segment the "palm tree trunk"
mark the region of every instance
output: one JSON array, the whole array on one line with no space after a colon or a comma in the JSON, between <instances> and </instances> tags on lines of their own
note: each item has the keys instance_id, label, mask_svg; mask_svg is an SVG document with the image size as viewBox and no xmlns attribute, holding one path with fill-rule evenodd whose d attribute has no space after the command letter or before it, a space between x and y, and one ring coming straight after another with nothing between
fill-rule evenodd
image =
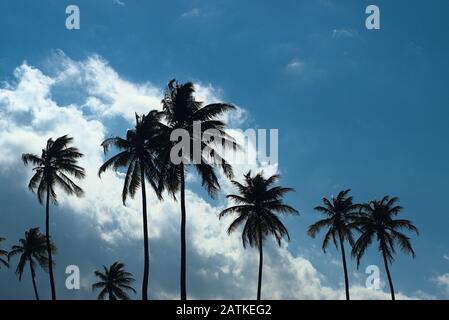
<instances>
[{"instance_id":1,"label":"palm tree trunk","mask_svg":"<svg viewBox=\"0 0 449 320\"><path fill-rule=\"evenodd\" d=\"M148 300L148 290L149 268L149 251L148 236L147 213L146 197L145 178L144 171L142 163L140 164L141 184L142 196L143 218L143 223L144 245L144 270L142 288L142 300Z\"/></svg>"},{"instance_id":2,"label":"palm tree trunk","mask_svg":"<svg viewBox=\"0 0 449 320\"><path fill-rule=\"evenodd\" d=\"M258 281L257 300L261 300L261 295L262 281L263 261L263 250L262 235L260 225L259 228L259 268Z\"/></svg>"},{"instance_id":3,"label":"palm tree trunk","mask_svg":"<svg viewBox=\"0 0 449 320\"><path fill-rule=\"evenodd\" d=\"M382 252L387 276L389 283L391 294L392 300L395 300L395 296L393 284L391 276L389 269L388 262L385 252Z\"/></svg>"},{"instance_id":4,"label":"palm tree trunk","mask_svg":"<svg viewBox=\"0 0 449 320\"><path fill-rule=\"evenodd\" d=\"M35 296L36 300L40 300L39 297L36 284L35 279L35 273L32 263L30 263L30 268L32 280Z\"/></svg>"},{"instance_id":5,"label":"palm tree trunk","mask_svg":"<svg viewBox=\"0 0 449 320\"><path fill-rule=\"evenodd\" d=\"M181 175L180 173L181 183L181 224L180 228L181 228L180 232L181 240L181 260L180 281L180 296L181 300L187 300L186 283L186 219L185 196L185 189L184 164L181 162L180 167Z\"/></svg>"},{"instance_id":6,"label":"palm tree trunk","mask_svg":"<svg viewBox=\"0 0 449 320\"><path fill-rule=\"evenodd\" d=\"M56 300L56 295L54 279L53 270L53 265L52 254L50 238L50 224L49 220L50 220L49 214L50 196L49 190L47 189L46 210L46 243L49 262L49 274L50 278L51 290L52 300Z\"/></svg>"},{"instance_id":7,"label":"palm tree trunk","mask_svg":"<svg viewBox=\"0 0 449 320\"><path fill-rule=\"evenodd\" d=\"M113 294L111 289L108 289L108 294L110 302L111 301L116 300L115 296Z\"/></svg>"},{"instance_id":8,"label":"palm tree trunk","mask_svg":"<svg viewBox=\"0 0 449 320\"><path fill-rule=\"evenodd\" d=\"M339 233L339 237L341 250L343 263L344 274L345 280L345 284L346 300L350 300L349 287L349 281L347 267L345 253L344 242L341 233Z\"/></svg>"}]
</instances>

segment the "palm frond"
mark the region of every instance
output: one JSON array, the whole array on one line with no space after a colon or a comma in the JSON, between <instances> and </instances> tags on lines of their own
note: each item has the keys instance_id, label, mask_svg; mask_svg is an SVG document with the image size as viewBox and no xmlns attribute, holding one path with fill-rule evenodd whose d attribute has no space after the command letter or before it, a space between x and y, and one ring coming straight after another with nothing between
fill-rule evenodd
<instances>
[{"instance_id":1,"label":"palm frond","mask_svg":"<svg viewBox=\"0 0 449 320\"><path fill-rule=\"evenodd\" d=\"M331 218L326 218L328 219L324 219L320 220L309 226L308 231L309 237L310 235L313 239L319 231L323 228L328 226L332 226L334 220Z\"/></svg>"},{"instance_id":2,"label":"palm frond","mask_svg":"<svg viewBox=\"0 0 449 320\"><path fill-rule=\"evenodd\" d=\"M119 169L119 168L127 166L132 158L132 154L128 151L124 151L120 153L107 160L100 168L98 174L99 177L101 177L101 174L105 172L107 170L111 168L115 170Z\"/></svg>"},{"instance_id":3,"label":"palm frond","mask_svg":"<svg viewBox=\"0 0 449 320\"><path fill-rule=\"evenodd\" d=\"M131 273L125 271L125 264L120 262L114 262L110 267L103 266L104 272L98 270L93 273L101 280L92 285L92 290L102 289L99 294L98 299L102 300L106 297L106 293L110 295L110 299L117 299L126 300L130 298L124 290L131 291L135 293L135 289L130 285L135 281Z\"/></svg>"},{"instance_id":4,"label":"palm frond","mask_svg":"<svg viewBox=\"0 0 449 320\"><path fill-rule=\"evenodd\" d=\"M32 154L23 154L22 156L22 160L25 165L31 164L35 166L40 166L42 165L44 161L36 155Z\"/></svg>"},{"instance_id":5,"label":"palm frond","mask_svg":"<svg viewBox=\"0 0 449 320\"><path fill-rule=\"evenodd\" d=\"M231 224L228 229L228 234L232 233L236 229L243 224L242 237L243 247L250 246L262 246L264 241L267 236L272 236L280 246L283 238L289 239L289 234L286 228L276 214L297 214L298 211L290 205L283 203L282 197L286 194L294 189L276 186L269 189L267 188L278 180L278 175L273 175L266 180L261 173L252 176L250 171L244 175L244 182L232 181L239 194L230 194L226 197L237 204L224 209L219 216L220 218L226 215L236 213L237 217Z\"/></svg>"}]
</instances>

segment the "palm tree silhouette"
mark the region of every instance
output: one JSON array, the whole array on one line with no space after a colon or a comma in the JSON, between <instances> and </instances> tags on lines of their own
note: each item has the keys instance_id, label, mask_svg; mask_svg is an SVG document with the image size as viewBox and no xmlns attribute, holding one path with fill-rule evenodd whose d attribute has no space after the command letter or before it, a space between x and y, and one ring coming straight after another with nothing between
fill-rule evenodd
<instances>
[{"instance_id":1,"label":"palm tree silhouette","mask_svg":"<svg viewBox=\"0 0 449 320\"><path fill-rule=\"evenodd\" d=\"M83 155L77 148L68 146L73 142L73 138L64 135L54 140L51 137L47 142L46 147L42 151L41 157L33 154L22 154L22 160L26 166L29 162L34 166L33 170L34 174L29 182L28 187L31 191L37 193L38 200L41 205L46 198L46 240L49 263L49 271L51 288L52 300L56 300L56 295L53 271L53 263L50 239L50 202L57 205L57 196L54 188L59 185L68 195L75 195L79 197L83 195L83 190L72 181L68 176L71 175L78 179L85 178L85 172L83 168L77 165L78 161Z\"/></svg>"},{"instance_id":2,"label":"palm tree silhouette","mask_svg":"<svg viewBox=\"0 0 449 320\"><path fill-rule=\"evenodd\" d=\"M331 201L326 198L322 199L324 206L319 206L315 207L315 210L325 215L325 219L320 220L310 226L308 230L309 235L314 238L319 231L324 228L327 228L327 232L324 238L322 246L324 253L328 247L331 239L338 250L337 238L341 249L344 273L345 283L346 300L350 300L348 275L345 252L344 241L347 240L353 247L354 241L352 232L354 228L353 223L354 219L358 216L359 205L353 203L353 197L348 195L351 190L347 189L339 193L336 198L332 197Z\"/></svg>"},{"instance_id":3,"label":"palm tree silhouette","mask_svg":"<svg viewBox=\"0 0 449 320\"><path fill-rule=\"evenodd\" d=\"M9 266L9 262L1 257L6 257L8 256L8 252L2 249L0 249L0 268L1 266L2 265L8 268ZM6 240L5 238L1 237L0 238L0 246L2 242Z\"/></svg>"},{"instance_id":4,"label":"palm tree silhouette","mask_svg":"<svg viewBox=\"0 0 449 320\"><path fill-rule=\"evenodd\" d=\"M178 129L182 129L188 132L191 146L200 145L202 151L207 146L211 151L208 158L192 152L178 164L171 161L170 156L174 143L167 139L165 152L162 152L162 161L167 165L161 175L163 183L176 200L175 194L180 190L181 218L180 236L181 242L180 291L181 300L187 300L186 275L186 218L185 195L185 179L186 165L193 165L202 180L202 184L206 189L210 196L214 197L220 188L214 165L220 165L226 177L233 178L232 166L225 161L210 141L205 141L200 138L208 135L204 132L210 129L215 131L214 138L221 139L223 147L231 145L236 146L235 142L225 131L226 124L217 118L222 114L236 108L230 104L216 103L203 106L202 102L196 101L193 95L195 91L193 83L177 84L174 79L169 82L167 91L162 102L165 119L171 132ZM201 136L195 133L194 126L197 122L201 124ZM194 161L196 159L201 161Z\"/></svg>"},{"instance_id":5,"label":"palm tree silhouette","mask_svg":"<svg viewBox=\"0 0 449 320\"><path fill-rule=\"evenodd\" d=\"M128 300L130 299L126 291L131 291L136 293L135 289L132 287L132 283L135 281L132 274L124 270L125 266L123 263L118 262L114 262L109 268L103 265L103 272L99 270L95 271L95 275L100 279L100 281L92 285L92 290L101 289L101 290L98 296L98 300L104 300L107 293L109 300Z\"/></svg>"},{"instance_id":6,"label":"palm tree silhouette","mask_svg":"<svg viewBox=\"0 0 449 320\"><path fill-rule=\"evenodd\" d=\"M163 131L163 126L160 122L163 113L153 110L146 115L140 116L136 115L136 125L134 129L127 131L126 139L115 137L107 139L102 143L102 145L106 154L111 146L117 148L120 152L105 162L99 169L99 176L107 170L111 168L117 171L120 168L127 167L122 194L122 199L124 206L128 196L134 197L138 189L141 188L142 196L143 225L144 245L144 271L142 287L142 299L147 301L148 297L149 261L149 254L148 231L147 213L145 181L149 182L159 199L162 199L159 183L160 175L160 169L157 161L158 151L164 141L160 138Z\"/></svg>"},{"instance_id":7,"label":"palm tree silhouette","mask_svg":"<svg viewBox=\"0 0 449 320\"><path fill-rule=\"evenodd\" d=\"M415 257L415 253L413 249L409 237L399 231L403 229L414 232L418 235L418 229L414 226L410 220L398 219L393 219L404 209L400 206L395 204L399 201L399 197L392 197L386 196L381 200L374 200L361 206L361 214L357 219L355 224L362 234L353 246L352 254L357 260L357 266L359 266L361 258L365 253L372 242L376 239L379 245L378 250L382 254L390 288L392 300L395 300L395 296L393 284L389 268L389 264L394 260L395 248L396 244L405 253Z\"/></svg>"},{"instance_id":8,"label":"palm tree silhouette","mask_svg":"<svg viewBox=\"0 0 449 320\"><path fill-rule=\"evenodd\" d=\"M281 239L285 237L289 240L289 234L286 228L277 216L278 213L285 214L298 214L297 210L283 202L284 195L295 189L278 186L272 186L279 180L279 175L273 175L266 180L260 172L252 178L250 170L244 177L244 183L242 184L236 181L231 181L239 193L238 195L232 194L226 196L237 204L222 211L219 216L221 218L229 214L235 213L239 216L232 222L227 231L229 235L244 223L242 234L242 240L244 249L248 243L252 247L258 247L259 251L259 270L258 279L257 300L261 299L262 276L263 256L263 243L268 235L274 236L279 246L281 246Z\"/></svg>"},{"instance_id":9,"label":"palm tree silhouette","mask_svg":"<svg viewBox=\"0 0 449 320\"><path fill-rule=\"evenodd\" d=\"M25 232L25 238L20 239L18 245L14 245L9 253L9 258L16 255L21 255L15 272L19 277L19 281L20 281L27 263L28 263L30 270L36 300L39 300L39 297L35 279L35 274L36 266L38 265L47 272L49 264L46 241L46 237L40 233L39 228L32 228ZM53 253L57 252L55 246L51 242L51 249Z\"/></svg>"}]
</instances>

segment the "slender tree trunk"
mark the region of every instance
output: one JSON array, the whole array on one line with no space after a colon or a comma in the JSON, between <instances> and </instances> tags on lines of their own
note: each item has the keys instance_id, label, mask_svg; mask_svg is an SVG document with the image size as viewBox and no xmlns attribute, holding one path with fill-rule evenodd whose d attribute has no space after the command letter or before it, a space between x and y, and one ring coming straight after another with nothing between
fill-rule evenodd
<instances>
[{"instance_id":1,"label":"slender tree trunk","mask_svg":"<svg viewBox=\"0 0 449 320\"><path fill-rule=\"evenodd\" d=\"M142 196L143 218L143 223L144 245L144 270L142 288L142 300L148 300L148 290L149 268L149 249L148 236L147 213L146 197L145 178L144 171L142 163L140 163L141 183Z\"/></svg>"},{"instance_id":2,"label":"slender tree trunk","mask_svg":"<svg viewBox=\"0 0 449 320\"><path fill-rule=\"evenodd\" d=\"M187 300L186 279L186 219L185 196L185 181L184 164L181 163L180 167L181 173L181 219L180 233L181 241L181 259L180 282L180 296L181 300Z\"/></svg>"},{"instance_id":3,"label":"slender tree trunk","mask_svg":"<svg viewBox=\"0 0 449 320\"><path fill-rule=\"evenodd\" d=\"M51 290L52 300L56 300L56 295L54 279L53 270L53 265L52 254L50 238L50 224L49 220L50 220L49 214L50 196L49 190L47 189L46 210L46 243L49 262L49 274L50 278Z\"/></svg>"},{"instance_id":4,"label":"slender tree trunk","mask_svg":"<svg viewBox=\"0 0 449 320\"><path fill-rule=\"evenodd\" d=\"M349 287L349 281L347 267L345 253L344 243L342 235L339 232L339 237L341 250L342 256L343 266L344 272L345 284L346 300L350 300Z\"/></svg>"},{"instance_id":5,"label":"slender tree trunk","mask_svg":"<svg viewBox=\"0 0 449 320\"><path fill-rule=\"evenodd\" d=\"M258 281L257 300L261 300L262 278L263 264L263 244L261 230L260 225L259 227L259 266Z\"/></svg>"},{"instance_id":6,"label":"slender tree trunk","mask_svg":"<svg viewBox=\"0 0 449 320\"><path fill-rule=\"evenodd\" d=\"M389 268L388 263L387 257L386 256L384 252L382 252L383 257L385 266L385 268L387 275L389 283L391 294L392 300L395 300L395 296L393 284Z\"/></svg>"},{"instance_id":7,"label":"slender tree trunk","mask_svg":"<svg viewBox=\"0 0 449 320\"><path fill-rule=\"evenodd\" d=\"M32 264L31 263L30 261L30 268L32 280L35 296L36 300L40 300L39 297L37 288L35 280L35 271Z\"/></svg>"},{"instance_id":8,"label":"slender tree trunk","mask_svg":"<svg viewBox=\"0 0 449 320\"><path fill-rule=\"evenodd\" d=\"M115 296L113 295L112 290L108 289L108 294L110 302L111 301L116 300Z\"/></svg>"}]
</instances>

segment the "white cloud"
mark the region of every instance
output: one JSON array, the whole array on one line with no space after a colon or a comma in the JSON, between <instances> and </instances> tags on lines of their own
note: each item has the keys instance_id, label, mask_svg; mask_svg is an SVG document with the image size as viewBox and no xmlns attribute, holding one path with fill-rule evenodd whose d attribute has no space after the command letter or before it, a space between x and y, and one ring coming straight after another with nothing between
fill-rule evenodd
<instances>
[{"instance_id":1,"label":"white cloud","mask_svg":"<svg viewBox=\"0 0 449 320\"><path fill-rule=\"evenodd\" d=\"M302 61L298 59L293 59L287 64L286 69L289 72L297 74L301 74L304 72L305 68L305 62Z\"/></svg>"},{"instance_id":2,"label":"white cloud","mask_svg":"<svg viewBox=\"0 0 449 320\"><path fill-rule=\"evenodd\" d=\"M343 38L353 38L357 36L358 36L358 34L356 30L348 29L334 29L332 33L332 38L336 39Z\"/></svg>"},{"instance_id":3,"label":"white cloud","mask_svg":"<svg viewBox=\"0 0 449 320\"><path fill-rule=\"evenodd\" d=\"M54 59L59 61L59 72L56 78L59 85L64 86L73 83L80 85L85 92L86 96L85 107L90 109L101 117L108 117L121 116L132 123L135 117L135 112L140 113L144 113L151 109L161 109L160 101L163 95L162 89L156 87L150 83L136 84L126 80L119 76L116 71L111 68L105 60L98 56L93 56L83 61L78 62L74 61L67 57L62 53L58 53Z\"/></svg>"},{"instance_id":4,"label":"white cloud","mask_svg":"<svg viewBox=\"0 0 449 320\"><path fill-rule=\"evenodd\" d=\"M283 72L300 80L304 83L312 84L326 76L327 74L326 70L321 67L311 60L307 60L301 59L296 57L290 60L283 68Z\"/></svg>"},{"instance_id":5,"label":"white cloud","mask_svg":"<svg viewBox=\"0 0 449 320\"><path fill-rule=\"evenodd\" d=\"M428 293L421 290L417 290L412 294L417 298L415 299L428 300L434 300L438 299L435 295L431 294Z\"/></svg>"},{"instance_id":6,"label":"white cloud","mask_svg":"<svg viewBox=\"0 0 449 320\"><path fill-rule=\"evenodd\" d=\"M89 218L92 226L111 247L120 240L137 241L142 238L141 223L141 207L139 195L125 207L121 204L122 174L107 172L100 181L96 174L103 160L100 143L109 133L103 119L118 117L133 121L134 111L145 112L152 108L158 108L163 90L149 83L137 84L123 78L101 57L93 56L83 61L74 61L60 53L53 61L56 72L51 76L25 62L14 71L15 81L6 84L0 91L0 147L3 151L0 160L2 170L17 168L23 172L23 192L27 192L25 179L30 178L30 170L18 164L23 152L38 153L48 137L56 137L67 133L75 138L75 145L86 155L81 161L87 172L87 178L79 184L86 190L86 197L78 199L60 194L60 205L72 212ZM226 203L214 206L193 192L187 189L188 231L189 248L200 261L201 266L193 274L207 283L206 290L192 289L193 298L254 298L257 279L257 251L251 249L243 250L238 232L228 237L226 229L232 218L218 220L217 215ZM342 287L334 288L328 285L325 277L304 257L292 255L285 243L281 249L270 243L265 250L263 298L276 299L343 299ZM148 187L148 202L150 238L159 245L173 246L173 239L179 238L179 204L168 198L164 202L159 202ZM65 87L69 91L77 90L83 96L80 104L59 105L53 98L53 89ZM354 298L390 298L384 291L374 291L355 285L352 289ZM207 102L220 101L221 94L211 86L197 85L199 98ZM250 165L236 167L237 180L248 169L264 169L267 175L278 171L275 164L270 166ZM159 296L164 298L178 296L162 287ZM224 192L233 192L229 182L224 182ZM398 298L408 298L399 293ZM214 290L214 283L221 288Z\"/></svg>"},{"instance_id":7,"label":"white cloud","mask_svg":"<svg viewBox=\"0 0 449 320\"><path fill-rule=\"evenodd\" d=\"M181 14L181 17L185 18L189 18L198 17L200 16L202 12L201 11L199 8L193 8Z\"/></svg>"},{"instance_id":8,"label":"white cloud","mask_svg":"<svg viewBox=\"0 0 449 320\"><path fill-rule=\"evenodd\" d=\"M449 255L443 255L443 259L444 259L449 261Z\"/></svg>"},{"instance_id":9,"label":"white cloud","mask_svg":"<svg viewBox=\"0 0 449 320\"><path fill-rule=\"evenodd\" d=\"M120 0L113 0L114 4L116 4L120 6L125 6L126 5L125 2L124 2Z\"/></svg>"},{"instance_id":10,"label":"white cloud","mask_svg":"<svg viewBox=\"0 0 449 320\"><path fill-rule=\"evenodd\" d=\"M441 287L447 297L449 297L449 273L445 273L434 278L433 280L437 285Z\"/></svg>"},{"instance_id":11,"label":"white cloud","mask_svg":"<svg viewBox=\"0 0 449 320\"><path fill-rule=\"evenodd\" d=\"M231 101L223 101L223 90L215 88L210 84L205 85L201 83L195 83L195 95L198 101L202 101L204 104L208 104L220 102L224 102L233 104L236 108L236 110L232 112L224 114L222 118L228 125L229 128L237 128L241 126L248 118L248 114L246 110Z\"/></svg>"}]
</instances>

